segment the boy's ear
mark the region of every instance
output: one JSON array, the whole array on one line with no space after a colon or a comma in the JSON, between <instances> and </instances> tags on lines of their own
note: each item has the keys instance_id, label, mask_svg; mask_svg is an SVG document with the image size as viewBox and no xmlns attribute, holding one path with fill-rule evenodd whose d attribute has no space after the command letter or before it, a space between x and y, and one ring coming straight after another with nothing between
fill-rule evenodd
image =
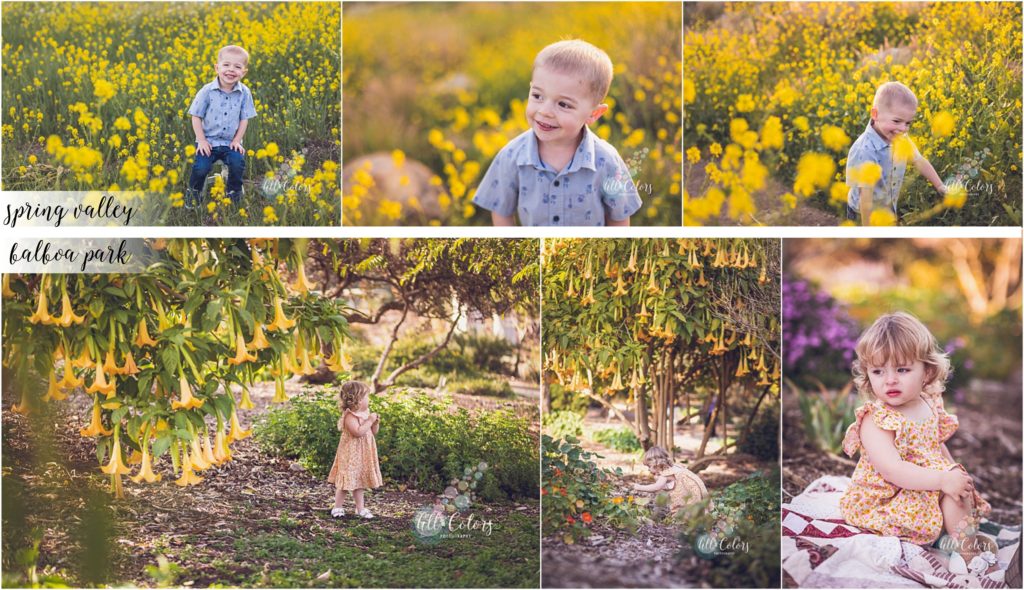
<instances>
[{"instance_id":1,"label":"boy's ear","mask_svg":"<svg viewBox=\"0 0 1024 590\"><path fill-rule=\"evenodd\" d=\"M876 121L878 116L878 110L876 107L872 107L870 112L870 116L872 121Z\"/></svg>"},{"instance_id":2,"label":"boy's ear","mask_svg":"<svg viewBox=\"0 0 1024 590\"><path fill-rule=\"evenodd\" d=\"M591 111L590 115L587 120L588 125L592 123L598 119L604 114L608 111L608 105L603 103L596 106L593 111Z\"/></svg>"}]
</instances>

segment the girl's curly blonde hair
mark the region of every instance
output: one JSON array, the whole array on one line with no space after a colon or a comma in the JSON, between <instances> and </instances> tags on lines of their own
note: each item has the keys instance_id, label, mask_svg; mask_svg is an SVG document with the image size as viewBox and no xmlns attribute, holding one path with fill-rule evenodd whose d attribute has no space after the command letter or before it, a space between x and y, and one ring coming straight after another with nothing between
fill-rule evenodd
<instances>
[{"instance_id":1,"label":"girl's curly blonde hair","mask_svg":"<svg viewBox=\"0 0 1024 590\"><path fill-rule=\"evenodd\" d=\"M653 473L659 473L671 467L672 461L667 451L659 446L653 446L644 453L642 460L643 464L649 468Z\"/></svg>"},{"instance_id":2,"label":"girl's curly blonde hair","mask_svg":"<svg viewBox=\"0 0 1024 590\"><path fill-rule=\"evenodd\" d=\"M890 362L896 365L905 365L920 361L924 364L926 375L923 393L934 397L942 394L951 371L948 355L939 347L935 338L923 323L911 314L904 312L894 312L879 317L861 336L856 345L856 358L852 367L855 385L862 396L871 401L874 397L867 372L874 367L881 367Z\"/></svg>"},{"instance_id":3,"label":"girl's curly blonde hair","mask_svg":"<svg viewBox=\"0 0 1024 590\"><path fill-rule=\"evenodd\" d=\"M371 390L370 386L363 382L351 380L344 382L341 386L339 394L339 409L343 412L346 410L355 410L363 397L370 394Z\"/></svg>"}]
</instances>

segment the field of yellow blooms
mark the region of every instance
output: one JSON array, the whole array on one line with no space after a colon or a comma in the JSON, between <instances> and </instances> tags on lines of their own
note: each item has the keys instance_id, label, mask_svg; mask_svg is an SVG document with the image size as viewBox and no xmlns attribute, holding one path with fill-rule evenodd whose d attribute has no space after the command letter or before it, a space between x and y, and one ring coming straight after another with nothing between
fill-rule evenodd
<instances>
[{"instance_id":1,"label":"field of yellow blooms","mask_svg":"<svg viewBox=\"0 0 1024 590\"><path fill-rule=\"evenodd\" d=\"M910 165L898 202L899 220L876 211L872 224L941 225L1021 225L1021 176L1021 4L1009 2L861 3L748 3L688 3L684 10L685 202L686 224L824 224L846 222L846 159L850 145L866 128L875 90L883 81L896 80L908 85L920 102L908 135L951 190L944 198ZM868 178L879 171L864 170Z\"/></svg>"},{"instance_id":2,"label":"field of yellow blooms","mask_svg":"<svg viewBox=\"0 0 1024 590\"><path fill-rule=\"evenodd\" d=\"M494 156L508 141L528 128L524 113L534 57L546 45L565 38L582 38L606 50L616 67L607 103L611 109L591 128L614 145L635 175L644 206L631 220L638 225L680 225L681 200L681 7L677 3L346 3L343 17L345 170L342 223L349 225L400 224L477 225L490 223L488 211L478 211L471 202L476 187Z\"/></svg>"},{"instance_id":3,"label":"field of yellow blooms","mask_svg":"<svg viewBox=\"0 0 1024 590\"><path fill-rule=\"evenodd\" d=\"M331 3L180 3L4 3L2 16L3 56L2 172L4 190L141 190L153 193L146 198L166 200L166 224L337 225L339 213L340 103L339 6ZM224 195L223 180L214 180L207 205L202 211L184 211L182 199L194 154L194 139L188 109L198 89L215 78L214 64L218 49L227 44L241 44L252 55L244 83L252 90L257 112L243 141L248 149L244 200L236 208Z\"/></svg>"}]
</instances>

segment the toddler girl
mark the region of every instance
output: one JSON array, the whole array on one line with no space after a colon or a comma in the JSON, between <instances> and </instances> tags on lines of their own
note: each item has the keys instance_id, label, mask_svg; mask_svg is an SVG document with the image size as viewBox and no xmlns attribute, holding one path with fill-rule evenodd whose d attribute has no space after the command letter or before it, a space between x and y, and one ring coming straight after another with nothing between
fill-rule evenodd
<instances>
[{"instance_id":1,"label":"toddler girl","mask_svg":"<svg viewBox=\"0 0 1024 590\"><path fill-rule=\"evenodd\" d=\"M651 492L668 491L670 498L670 510L673 515L679 510L687 505L703 500L709 496L708 492L703 482L696 474L685 468L672 462L667 452L662 447L654 446L647 450L643 456L643 462L657 478L655 483L647 485L634 484L634 490L644 492Z\"/></svg>"},{"instance_id":2,"label":"toddler girl","mask_svg":"<svg viewBox=\"0 0 1024 590\"><path fill-rule=\"evenodd\" d=\"M345 491L351 491L355 504L355 514L366 519L373 518L373 514L364 507L364 489L379 487L383 485L378 459L375 435L379 429L379 415L368 411L371 389L367 384L357 381L348 381L342 384L339 396L339 407L343 413L337 424L341 434L334 462L327 480L336 486L335 506L331 511L331 517L344 517L343 503Z\"/></svg>"},{"instance_id":3,"label":"toddler girl","mask_svg":"<svg viewBox=\"0 0 1024 590\"><path fill-rule=\"evenodd\" d=\"M956 544L955 551L969 562L985 550L984 539L976 536L978 520L992 509L979 495L965 469L954 460L944 442L952 436L958 426L957 418L945 412L941 395L950 369L948 356L938 348L935 338L919 320L907 313L899 312L881 316L861 337L856 346L857 358L853 365L854 380L859 392L869 401L856 410L856 420L846 432L843 446L847 455L861 454L849 488L839 502L843 517L851 524L922 545L934 543L944 529Z\"/></svg>"}]
</instances>

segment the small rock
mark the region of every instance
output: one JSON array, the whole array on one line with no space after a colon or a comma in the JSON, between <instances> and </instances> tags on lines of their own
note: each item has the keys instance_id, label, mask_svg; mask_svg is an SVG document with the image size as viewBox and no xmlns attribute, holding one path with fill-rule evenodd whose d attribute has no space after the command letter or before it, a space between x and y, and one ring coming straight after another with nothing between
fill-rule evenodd
<instances>
[{"instance_id":1,"label":"small rock","mask_svg":"<svg viewBox=\"0 0 1024 590\"><path fill-rule=\"evenodd\" d=\"M316 577L316 581L326 581L331 577L332 571L333 570L329 569L328 570Z\"/></svg>"},{"instance_id":2,"label":"small rock","mask_svg":"<svg viewBox=\"0 0 1024 590\"><path fill-rule=\"evenodd\" d=\"M289 465L289 470L293 471L298 472L304 471L305 469L302 465L296 462L291 462Z\"/></svg>"}]
</instances>

